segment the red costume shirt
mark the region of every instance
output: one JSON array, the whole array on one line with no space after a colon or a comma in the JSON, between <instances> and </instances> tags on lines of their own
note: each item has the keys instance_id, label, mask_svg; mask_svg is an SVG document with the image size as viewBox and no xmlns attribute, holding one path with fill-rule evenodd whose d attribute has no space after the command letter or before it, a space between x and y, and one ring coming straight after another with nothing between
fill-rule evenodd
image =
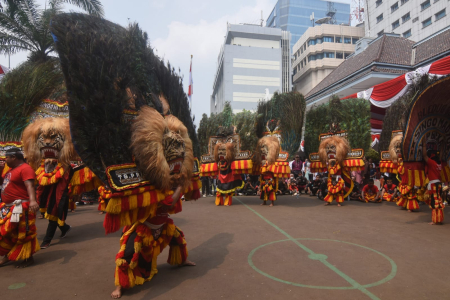
<instances>
[{"instance_id":1,"label":"red costume shirt","mask_svg":"<svg viewBox=\"0 0 450 300\"><path fill-rule=\"evenodd\" d=\"M438 180L440 181L440 174L442 169L442 165L437 163L437 162L430 158L427 161L428 175L427 173L429 181Z\"/></svg>"},{"instance_id":2,"label":"red costume shirt","mask_svg":"<svg viewBox=\"0 0 450 300\"><path fill-rule=\"evenodd\" d=\"M390 194L392 194L393 193L395 188L396 188L396 185L395 184L391 184L390 188L387 184L385 185L384 186L385 192L386 192Z\"/></svg>"},{"instance_id":3,"label":"red costume shirt","mask_svg":"<svg viewBox=\"0 0 450 300\"><path fill-rule=\"evenodd\" d=\"M5 175L3 184L1 197L3 202L7 204L11 203L16 200L29 200L29 197L24 181L29 180L35 180L36 176L34 171L28 164L24 163L23 164L11 170Z\"/></svg>"},{"instance_id":4,"label":"red costume shirt","mask_svg":"<svg viewBox=\"0 0 450 300\"><path fill-rule=\"evenodd\" d=\"M375 185L371 186L367 185L365 187L364 185L363 191L364 193L369 195L372 194L376 194L378 193L378 189Z\"/></svg>"}]
</instances>

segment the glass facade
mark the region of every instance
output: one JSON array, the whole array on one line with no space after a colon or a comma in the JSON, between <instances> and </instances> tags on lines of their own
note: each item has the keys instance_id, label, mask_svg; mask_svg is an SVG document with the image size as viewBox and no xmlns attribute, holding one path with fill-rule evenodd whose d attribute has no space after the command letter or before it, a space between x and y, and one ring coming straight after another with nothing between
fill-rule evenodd
<instances>
[{"instance_id":1,"label":"glass facade","mask_svg":"<svg viewBox=\"0 0 450 300\"><path fill-rule=\"evenodd\" d=\"M294 45L308 28L313 26L310 16L311 16L313 12L315 21L328 16L327 15L330 11L334 11L334 17L336 21L336 24L348 24L350 16L350 4L340 3L328 1L316 0L278 0L274 8L266 22L266 26L280 28L283 30L291 32L292 37L290 43L291 51ZM319 26L318 24L314 24L314 26Z\"/></svg>"}]
</instances>

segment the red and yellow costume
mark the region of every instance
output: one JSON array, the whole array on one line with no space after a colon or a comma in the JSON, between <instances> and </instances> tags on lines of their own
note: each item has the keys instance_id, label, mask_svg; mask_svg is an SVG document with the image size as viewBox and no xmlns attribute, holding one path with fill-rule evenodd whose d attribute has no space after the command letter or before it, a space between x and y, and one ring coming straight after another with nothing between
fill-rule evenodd
<instances>
[{"instance_id":1,"label":"red and yellow costume","mask_svg":"<svg viewBox=\"0 0 450 300\"><path fill-rule=\"evenodd\" d=\"M270 165L265 165L260 168L260 191L261 189L260 199L264 201L276 201L277 199L276 194L278 190L278 183L280 178L289 178L290 174L290 168L288 162L276 162Z\"/></svg>"},{"instance_id":2,"label":"red and yellow costume","mask_svg":"<svg viewBox=\"0 0 450 300\"><path fill-rule=\"evenodd\" d=\"M382 199L389 202L393 202L397 200L397 198L395 194L395 190L397 186L394 184L390 184L392 185L385 184L383 188L384 188L384 194L382 195Z\"/></svg>"},{"instance_id":3,"label":"red and yellow costume","mask_svg":"<svg viewBox=\"0 0 450 300\"><path fill-rule=\"evenodd\" d=\"M323 200L330 203L334 200L338 203L343 203L344 201L344 193L345 181L341 178L339 178L336 183L335 181L333 184L332 178L328 178L327 184L328 192L327 196Z\"/></svg>"},{"instance_id":4,"label":"red and yellow costume","mask_svg":"<svg viewBox=\"0 0 450 300\"><path fill-rule=\"evenodd\" d=\"M13 203L7 204L4 202L0 202L0 256L6 256L11 261L25 260L29 258L40 249L37 239L36 225L35 224L36 216L34 212L29 211L29 201L19 201L16 206L21 206L22 213L20 213L18 222L12 222L11 218L16 205ZM5 164L1 176L2 180L11 169Z\"/></svg>"},{"instance_id":5,"label":"red and yellow costume","mask_svg":"<svg viewBox=\"0 0 450 300\"><path fill-rule=\"evenodd\" d=\"M236 190L244 188L244 183L241 177L241 174L247 174L251 173L252 167L252 160L235 160L230 163L225 160L214 163L202 164L201 169L201 176L217 176L218 180L216 198L215 202L216 206L223 205L229 206L232 205L232 198Z\"/></svg>"}]
</instances>

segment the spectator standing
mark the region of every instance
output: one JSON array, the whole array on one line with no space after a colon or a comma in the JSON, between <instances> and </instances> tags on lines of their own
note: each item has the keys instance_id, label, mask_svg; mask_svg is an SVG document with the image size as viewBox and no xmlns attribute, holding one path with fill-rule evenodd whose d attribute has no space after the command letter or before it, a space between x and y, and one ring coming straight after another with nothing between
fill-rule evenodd
<instances>
[{"instance_id":1,"label":"spectator standing","mask_svg":"<svg viewBox=\"0 0 450 300\"><path fill-rule=\"evenodd\" d=\"M203 176L205 177L201 177L202 185L202 192L204 198L210 194L210 188L209 177L207 176Z\"/></svg>"},{"instance_id":2,"label":"spectator standing","mask_svg":"<svg viewBox=\"0 0 450 300\"><path fill-rule=\"evenodd\" d=\"M352 172L351 176L355 178L354 182L357 184L359 189L362 189L363 185L363 174L362 176L363 171L359 170L357 171L352 171Z\"/></svg>"},{"instance_id":3,"label":"spectator standing","mask_svg":"<svg viewBox=\"0 0 450 300\"><path fill-rule=\"evenodd\" d=\"M294 176L296 179L301 173L303 164L298 154L295 156L295 160L292 162L291 173L295 175Z\"/></svg>"}]
</instances>

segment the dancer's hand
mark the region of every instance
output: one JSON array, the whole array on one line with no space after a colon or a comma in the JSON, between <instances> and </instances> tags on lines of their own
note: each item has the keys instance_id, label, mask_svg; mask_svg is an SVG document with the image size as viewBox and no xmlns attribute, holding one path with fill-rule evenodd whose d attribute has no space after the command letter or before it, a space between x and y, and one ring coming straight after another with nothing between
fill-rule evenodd
<instances>
[{"instance_id":1,"label":"dancer's hand","mask_svg":"<svg viewBox=\"0 0 450 300\"><path fill-rule=\"evenodd\" d=\"M39 210L39 206L37 202L35 201L30 201L29 210L30 212L34 212L34 213L38 211Z\"/></svg>"}]
</instances>

